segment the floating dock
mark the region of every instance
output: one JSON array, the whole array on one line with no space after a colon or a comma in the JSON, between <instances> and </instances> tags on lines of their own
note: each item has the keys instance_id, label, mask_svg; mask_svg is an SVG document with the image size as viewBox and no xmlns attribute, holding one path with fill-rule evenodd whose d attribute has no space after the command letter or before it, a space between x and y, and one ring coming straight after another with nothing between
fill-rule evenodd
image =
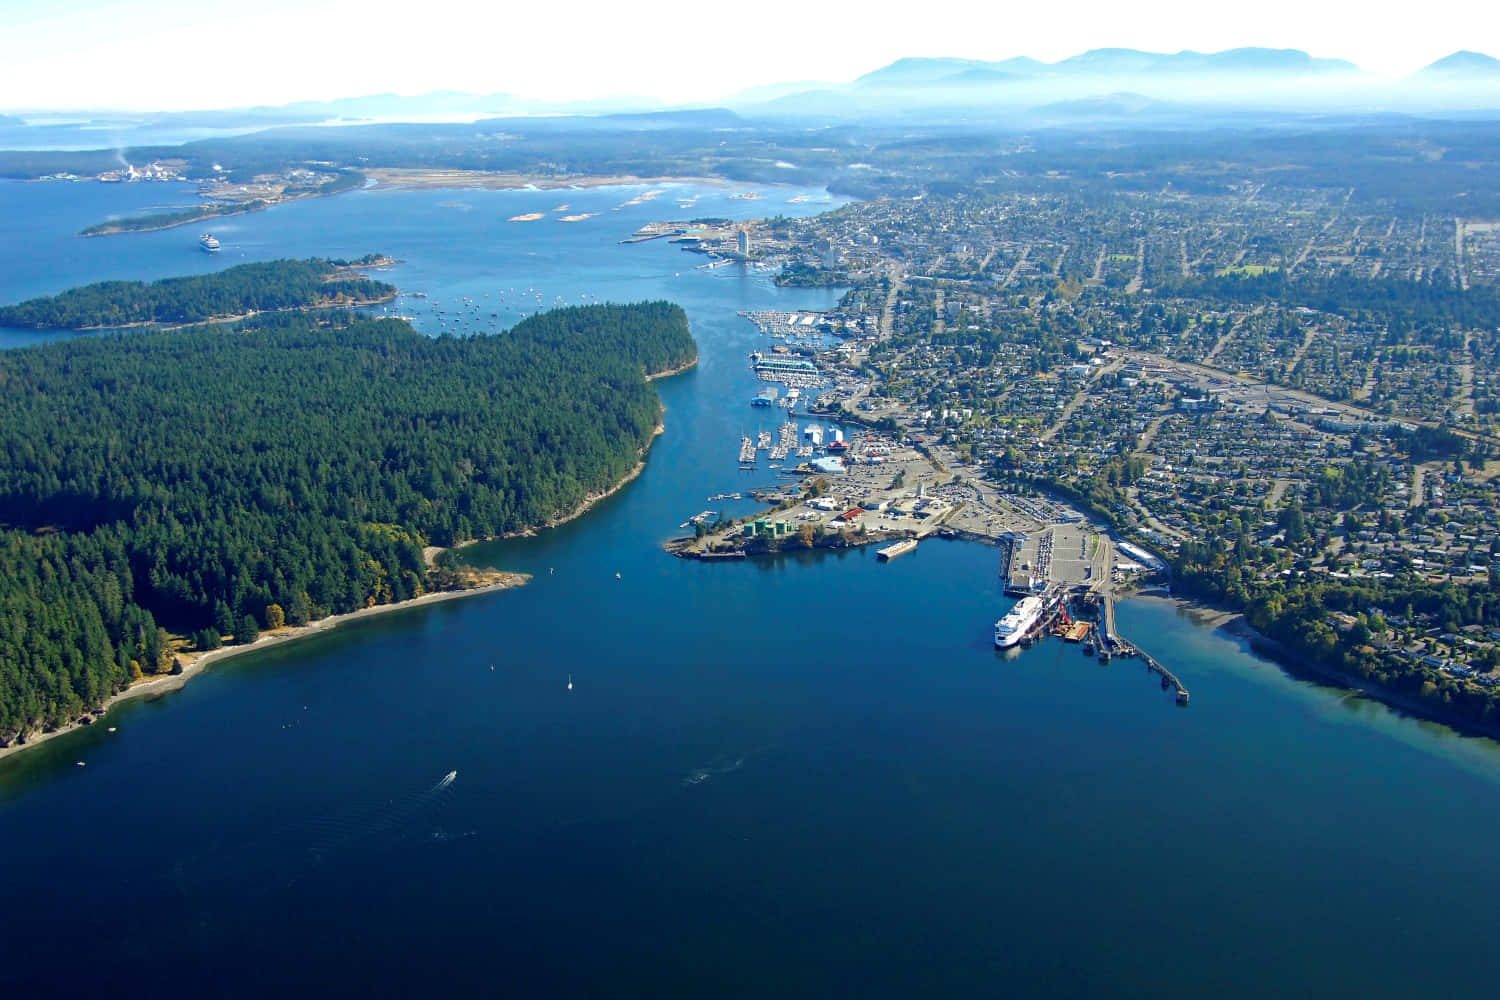
<instances>
[{"instance_id":1,"label":"floating dock","mask_svg":"<svg viewBox=\"0 0 1500 1000\"><path fill-rule=\"evenodd\" d=\"M888 561L913 551L918 547L918 540L910 538L906 538L896 542L877 551L877 559Z\"/></svg>"}]
</instances>

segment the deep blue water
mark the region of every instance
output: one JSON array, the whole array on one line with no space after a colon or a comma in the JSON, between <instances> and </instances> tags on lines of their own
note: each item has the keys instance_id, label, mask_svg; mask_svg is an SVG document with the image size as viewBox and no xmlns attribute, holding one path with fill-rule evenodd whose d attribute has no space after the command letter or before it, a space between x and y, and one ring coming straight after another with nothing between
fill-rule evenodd
<instances>
[{"instance_id":1,"label":"deep blue water","mask_svg":"<svg viewBox=\"0 0 1500 1000\"><path fill-rule=\"evenodd\" d=\"M936 541L890 565L863 551L714 566L669 559L659 547L712 494L747 487L733 460L740 432L755 426L745 354L761 341L736 309L830 305L834 293L777 291L765 276L729 268L706 273L668 243L616 244L649 218L814 211L782 190L745 202L705 188L693 209L678 209L675 193L612 212L643 188L580 192L363 192L223 221L219 259L196 252L191 230L83 241L66 236L114 205L84 186L0 185L0 301L107 277L148 277L283 255L391 253L403 259L390 280L430 297L402 303L431 332L464 297L497 303L505 324L536 300L674 298L687 308L703 357L697 370L659 384L667 422L641 478L581 519L542 535L470 549L473 560L536 574L530 587L402 612L220 665L169 698L116 708L108 723L0 763L0 837L5 859L2 982L32 996L106 978L114 989L259 995L269 990L532 995L792 995L1491 996L1500 868L1489 832L1500 806L1500 749L1294 679L1160 601L1126 602L1119 623L1185 678L1194 704L1179 710L1137 663L1099 664L1056 642L1013 656L990 649L989 627L1003 607L991 548ZM601 215L577 224L504 220L562 204Z\"/></svg>"}]
</instances>

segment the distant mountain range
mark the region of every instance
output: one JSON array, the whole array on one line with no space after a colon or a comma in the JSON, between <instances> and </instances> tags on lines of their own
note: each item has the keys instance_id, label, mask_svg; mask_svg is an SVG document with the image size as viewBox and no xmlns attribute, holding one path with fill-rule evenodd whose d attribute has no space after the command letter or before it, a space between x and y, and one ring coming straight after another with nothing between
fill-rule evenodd
<instances>
[{"instance_id":1,"label":"distant mountain range","mask_svg":"<svg viewBox=\"0 0 1500 1000\"><path fill-rule=\"evenodd\" d=\"M1345 60L1313 58L1303 51L1286 49L1242 48L1208 54L1189 51L1165 54L1118 48L1095 49L1051 64L1023 57L994 62L939 58L905 58L860 77L852 83L853 88L967 85L1075 77L1116 77L1150 75L1264 74L1269 75L1342 73L1359 73L1359 67Z\"/></svg>"},{"instance_id":2,"label":"distant mountain range","mask_svg":"<svg viewBox=\"0 0 1500 1000\"><path fill-rule=\"evenodd\" d=\"M1500 60L1484 54L1465 50L1461 50L1434 62L1418 72L1415 77L1439 77L1444 78L1467 77L1491 80L1500 80Z\"/></svg>"},{"instance_id":3,"label":"distant mountain range","mask_svg":"<svg viewBox=\"0 0 1500 1000\"><path fill-rule=\"evenodd\" d=\"M313 123L465 121L530 116L609 116L617 127L622 113L638 113L635 128L733 127L746 121L959 124L1042 125L1110 121L1163 124L1200 122L1215 114L1425 113L1500 113L1500 60L1472 51L1458 51L1399 81L1383 79L1341 59L1317 58L1296 49L1239 48L1213 53L1160 53L1101 47L1050 64L1022 56L995 61L952 58L903 58L845 83L773 83L753 87L718 103L672 108L652 99L622 97L572 102L540 102L505 93L475 94L444 90L416 96L385 94L235 109L133 114L84 112L0 118L0 148L92 148L179 142L194 138ZM716 105L726 107L740 118L712 117Z\"/></svg>"},{"instance_id":4,"label":"distant mountain range","mask_svg":"<svg viewBox=\"0 0 1500 1000\"><path fill-rule=\"evenodd\" d=\"M1296 49L1239 48L1213 53L1159 53L1103 47L1049 64L1025 56L997 61L950 58L903 58L845 84L831 83L738 95L725 103L745 115L781 119L895 120L939 124L990 120L1018 124L1117 118L1160 121L1199 119L1207 109L1238 114L1251 110L1279 113L1382 112L1414 113L1500 110L1500 60L1469 52L1455 53L1398 82L1378 77L1345 60L1314 57Z\"/></svg>"}]
</instances>

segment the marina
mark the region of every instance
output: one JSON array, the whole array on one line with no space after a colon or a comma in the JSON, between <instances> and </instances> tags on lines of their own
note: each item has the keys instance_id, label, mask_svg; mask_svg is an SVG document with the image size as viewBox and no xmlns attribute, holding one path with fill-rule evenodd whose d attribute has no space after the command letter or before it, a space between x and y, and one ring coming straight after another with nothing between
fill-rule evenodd
<instances>
[{"instance_id":1,"label":"marina","mask_svg":"<svg viewBox=\"0 0 1500 1000\"><path fill-rule=\"evenodd\" d=\"M719 512L712 510L705 510L685 521L678 526L684 529L707 523L719 516Z\"/></svg>"}]
</instances>

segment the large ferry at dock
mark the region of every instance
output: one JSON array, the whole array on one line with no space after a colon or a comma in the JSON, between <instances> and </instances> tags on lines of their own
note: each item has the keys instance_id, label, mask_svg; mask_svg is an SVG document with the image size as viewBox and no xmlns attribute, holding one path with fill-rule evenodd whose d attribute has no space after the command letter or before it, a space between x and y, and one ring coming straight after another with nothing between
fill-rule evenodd
<instances>
[{"instance_id":1,"label":"large ferry at dock","mask_svg":"<svg viewBox=\"0 0 1500 1000\"><path fill-rule=\"evenodd\" d=\"M1022 599L1004 616L994 624L994 643L997 648L1008 648L1017 644L1035 624L1044 611L1044 600L1038 596L1030 596Z\"/></svg>"}]
</instances>

